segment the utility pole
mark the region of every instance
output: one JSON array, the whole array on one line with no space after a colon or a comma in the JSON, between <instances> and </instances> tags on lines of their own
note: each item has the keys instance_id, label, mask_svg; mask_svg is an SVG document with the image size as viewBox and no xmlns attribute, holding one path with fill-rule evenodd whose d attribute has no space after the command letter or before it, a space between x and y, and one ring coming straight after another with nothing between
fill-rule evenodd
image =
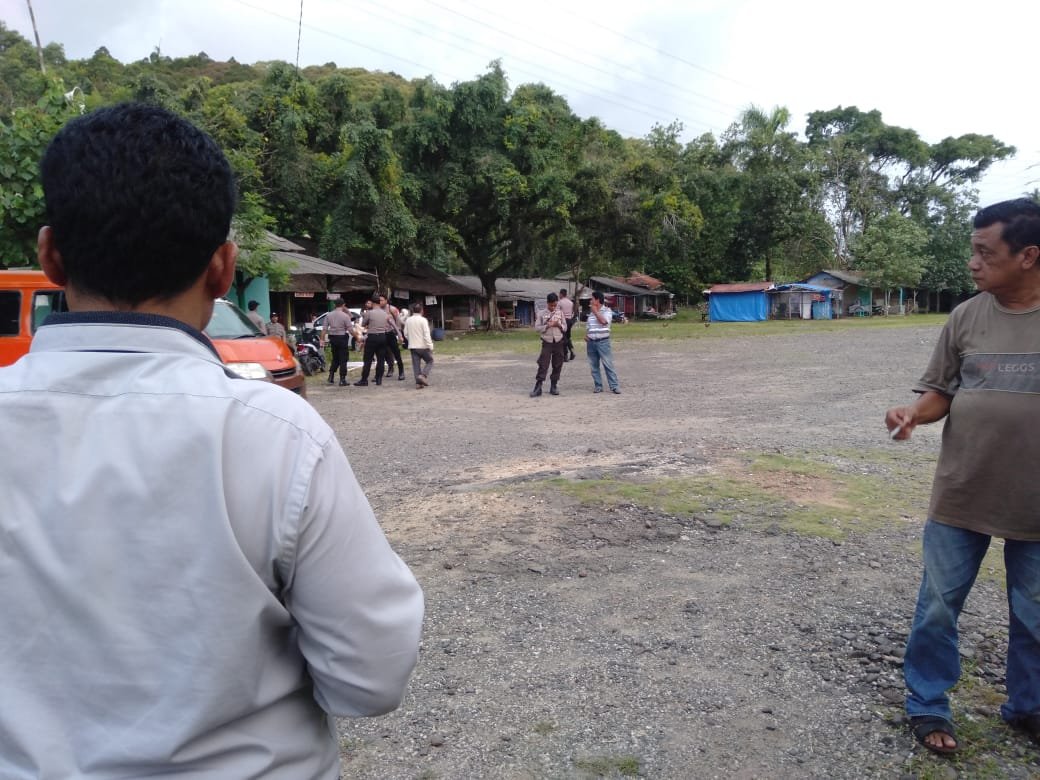
<instances>
[{"instance_id":1,"label":"utility pole","mask_svg":"<svg viewBox=\"0 0 1040 780\"><path fill-rule=\"evenodd\" d=\"M32 6L31 0L26 0L28 7L32 24L41 71L41 73L46 74L46 70L41 43L37 28L35 17Z\"/></svg>"}]
</instances>

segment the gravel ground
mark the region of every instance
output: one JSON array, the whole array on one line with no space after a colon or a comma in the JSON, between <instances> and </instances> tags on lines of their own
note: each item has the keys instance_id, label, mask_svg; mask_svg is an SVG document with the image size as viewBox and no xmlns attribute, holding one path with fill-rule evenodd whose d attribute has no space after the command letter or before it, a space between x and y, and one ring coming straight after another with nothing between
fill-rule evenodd
<instances>
[{"instance_id":1,"label":"gravel ground","mask_svg":"<svg viewBox=\"0 0 1040 780\"><path fill-rule=\"evenodd\" d=\"M959 722L975 739L953 762L916 748L901 716L901 658L919 577L919 538L940 428L921 428L907 444L888 441L881 419L887 406L906 401L939 333L937 327L867 328L825 333L795 322L787 335L751 335L737 327L725 336L684 341L631 341L614 345L623 395L594 394L585 360L565 364L559 397L527 398L535 370L535 336L529 353L438 358L428 390L390 379L381 387L331 387L313 378L309 398L336 429L388 535L426 590L427 614L421 658L401 709L381 719L340 721L345 778L691 778L1038 777L1035 749L1003 727L995 715L1002 693L1006 611L1000 577L979 579L961 622L965 677L954 701ZM787 500L768 505L708 494L706 511L670 513L637 501L602 501L560 485L649 483L686 477L761 482L748 464L761 455L779 455L890 486L892 513L873 505L832 539L791 529L804 509L827 501L828 482L806 473L766 485Z\"/></svg>"}]
</instances>

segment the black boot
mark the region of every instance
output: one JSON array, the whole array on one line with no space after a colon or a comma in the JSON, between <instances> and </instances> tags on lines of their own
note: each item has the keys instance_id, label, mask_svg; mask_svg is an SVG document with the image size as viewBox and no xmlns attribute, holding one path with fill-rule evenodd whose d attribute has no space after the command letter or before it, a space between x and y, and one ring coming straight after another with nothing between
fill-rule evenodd
<instances>
[{"instance_id":1,"label":"black boot","mask_svg":"<svg viewBox=\"0 0 1040 780\"><path fill-rule=\"evenodd\" d=\"M348 386L349 382L347 381L346 376L341 376L340 378L339 385L342 386Z\"/></svg>"},{"instance_id":2,"label":"black boot","mask_svg":"<svg viewBox=\"0 0 1040 780\"><path fill-rule=\"evenodd\" d=\"M536 382L533 390L529 394L531 398L537 397L542 395L542 382Z\"/></svg>"},{"instance_id":3,"label":"black boot","mask_svg":"<svg viewBox=\"0 0 1040 780\"><path fill-rule=\"evenodd\" d=\"M560 394L559 393L556 383L551 383L550 391L550 394L555 396Z\"/></svg>"},{"instance_id":4,"label":"black boot","mask_svg":"<svg viewBox=\"0 0 1040 780\"><path fill-rule=\"evenodd\" d=\"M334 371L330 371L328 378L327 383L331 385L334 384Z\"/></svg>"}]
</instances>

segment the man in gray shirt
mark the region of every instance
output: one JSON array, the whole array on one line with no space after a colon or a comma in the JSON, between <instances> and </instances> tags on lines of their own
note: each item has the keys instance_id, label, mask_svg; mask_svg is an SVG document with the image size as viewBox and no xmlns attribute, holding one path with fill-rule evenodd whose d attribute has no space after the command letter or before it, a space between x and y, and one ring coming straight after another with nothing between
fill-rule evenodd
<instances>
[{"instance_id":1,"label":"man in gray shirt","mask_svg":"<svg viewBox=\"0 0 1040 780\"><path fill-rule=\"evenodd\" d=\"M371 306L364 311L362 317L362 326L365 331L364 354L361 379L354 385L367 387L373 359L376 363L375 385L381 385L384 372L384 364L390 361L387 352L387 340L394 332L389 320L390 316L388 312L379 305L382 296L376 293L371 296Z\"/></svg>"},{"instance_id":2,"label":"man in gray shirt","mask_svg":"<svg viewBox=\"0 0 1040 780\"><path fill-rule=\"evenodd\" d=\"M353 328L353 322L346 308L344 299L340 298L337 302L335 308L326 316L323 334L323 345L326 341L331 345L332 357L327 383L332 385L337 368L340 376L340 386L349 385L346 378L348 367L350 334Z\"/></svg>"}]
</instances>

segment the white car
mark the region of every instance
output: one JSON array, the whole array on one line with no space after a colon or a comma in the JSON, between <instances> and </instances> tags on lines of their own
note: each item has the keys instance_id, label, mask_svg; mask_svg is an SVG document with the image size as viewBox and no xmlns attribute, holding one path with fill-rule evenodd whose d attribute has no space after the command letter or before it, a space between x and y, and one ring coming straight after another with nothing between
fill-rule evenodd
<instances>
[{"instance_id":1,"label":"white car","mask_svg":"<svg viewBox=\"0 0 1040 780\"><path fill-rule=\"evenodd\" d=\"M325 320L330 312L325 312L314 319L313 324L313 328L320 334L323 332ZM359 322L361 317L362 310L359 308L348 308L348 311L355 322ZM311 325L306 324L301 326L292 326L290 330L295 334L304 329L311 327ZM353 334L350 334L350 339L349 348L352 350L357 350L357 346Z\"/></svg>"}]
</instances>

